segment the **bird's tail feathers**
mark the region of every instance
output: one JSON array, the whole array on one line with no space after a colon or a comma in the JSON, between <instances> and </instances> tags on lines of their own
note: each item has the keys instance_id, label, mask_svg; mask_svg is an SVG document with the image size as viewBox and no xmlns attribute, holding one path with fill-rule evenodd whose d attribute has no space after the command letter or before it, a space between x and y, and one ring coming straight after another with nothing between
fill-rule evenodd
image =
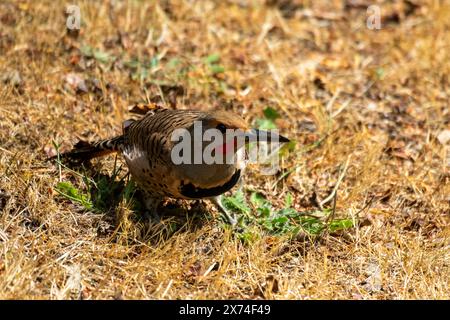
<instances>
[{"instance_id":1,"label":"bird's tail feathers","mask_svg":"<svg viewBox=\"0 0 450 320\"><path fill-rule=\"evenodd\" d=\"M75 161L85 162L97 157L101 157L111 153L120 151L123 145L124 139L123 135L109 139L102 140L95 142L91 143L81 140L76 144L71 151L61 154L61 158L70 160Z\"/></svg>"}]
</instances>

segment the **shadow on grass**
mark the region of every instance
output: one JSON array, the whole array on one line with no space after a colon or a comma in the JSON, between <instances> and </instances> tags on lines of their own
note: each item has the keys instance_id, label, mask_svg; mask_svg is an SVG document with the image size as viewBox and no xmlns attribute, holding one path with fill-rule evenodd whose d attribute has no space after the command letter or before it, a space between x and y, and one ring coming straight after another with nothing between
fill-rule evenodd
<instances>
[{"instance_id":1,"label":"shadow on grass","mask_svg":"<svg viewBox=\"0 0 450 320\"><path fill-rule=\"evenodd\" d=\"M112 235L116 237L125 236L130 242L150 242L166 240L176 233L183 232L193 232L201 228L206 220L211 216L203 201L195 201L191 202L170 200L163 201L158 208L158 217L151 216L145 209L142 192L128 176L121 174L122 168L115 167L111 175L100 173L89 166L81 166L83 174L62 165L73 173L81 178L84 185L75 186L71 181L62 181L57 184L55 190L64 198L83 207L84 210L100 214L115 228L103 233Z\"/></svg>"}]
</instances>

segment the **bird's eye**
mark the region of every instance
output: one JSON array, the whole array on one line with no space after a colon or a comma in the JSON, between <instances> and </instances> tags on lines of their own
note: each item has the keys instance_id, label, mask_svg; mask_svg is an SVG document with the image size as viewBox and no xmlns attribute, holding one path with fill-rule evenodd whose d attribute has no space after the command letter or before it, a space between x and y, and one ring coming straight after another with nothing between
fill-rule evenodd
<instances>
[{"instance_id":1,"label":"bird's eye","mask_svg":"<svg viewBox=\"0 0 450 320\"><path fill-rule=\"evenodd\" d=\"M216 126L216 130L217 129L223 134L227 133L226 132L226 128L224 124L219 124Z\"/></svg>"}]
</instances>

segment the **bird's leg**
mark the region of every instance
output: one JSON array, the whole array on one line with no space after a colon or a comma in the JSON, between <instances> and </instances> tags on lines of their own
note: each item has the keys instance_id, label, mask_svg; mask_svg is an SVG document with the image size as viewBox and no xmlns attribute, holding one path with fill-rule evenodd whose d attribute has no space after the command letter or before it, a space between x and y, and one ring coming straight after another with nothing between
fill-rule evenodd
<instances>
[{"instance_id":1,"label":"bird's leg","mask_svg":"<svg viewBox=\"0 0 450 320\"><path fill-rule=\"evenodd\" d=\"M151 217L157 221L159 221L160 217L157 212L158 206L162 200L162 198L158 197L156 197L147 193L144 193L144 203L146 210L147 208L146 213L149 218Z\"/></svg>"},{"instance_id":2,"label":"bird's leg","mask_svg":"<svg viewBox=\"0 0 450 320\"><path fill-rule=\"evenodd\" d=\"M225 207L222 203L222 196L221 195L211 198L212 201L218 208L225 217L229 224L233 226L237 224L237 221L235 215L230 213Z\"/></svg>"}]
</instances>

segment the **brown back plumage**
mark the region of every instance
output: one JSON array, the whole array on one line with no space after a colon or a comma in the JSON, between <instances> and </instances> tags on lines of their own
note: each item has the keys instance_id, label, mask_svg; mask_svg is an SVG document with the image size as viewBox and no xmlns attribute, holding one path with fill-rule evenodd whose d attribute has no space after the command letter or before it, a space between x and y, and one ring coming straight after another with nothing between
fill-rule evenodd
<instances>
[{"instance_id":1,"label":"brown back plumage","mask_svg":"<svg viewBox=\"0 0 450 320\"><path fill-rule=\"evenodd\" d=\"M175 129L184 128L189 128L196 120L203 121L210 121L212 126L222 123L226 128L248 130L246 122L240 117L234 113L222 111L213 111L209 112L194 110L177 110L167 109L153 104L147 105L141 103L130 108L131 112L144 115L141 119L137 120L133 119L125 121L123 125L123 135L91 143L84 141L79 141L70 152L64 153L62 157L80 161L88 161L94 158L103 156L115 152L123 152L126 148L135 147L149 151L150 156L157 157L165 149L171 147L170 138Z\"/></svg>"}]
</instances>

